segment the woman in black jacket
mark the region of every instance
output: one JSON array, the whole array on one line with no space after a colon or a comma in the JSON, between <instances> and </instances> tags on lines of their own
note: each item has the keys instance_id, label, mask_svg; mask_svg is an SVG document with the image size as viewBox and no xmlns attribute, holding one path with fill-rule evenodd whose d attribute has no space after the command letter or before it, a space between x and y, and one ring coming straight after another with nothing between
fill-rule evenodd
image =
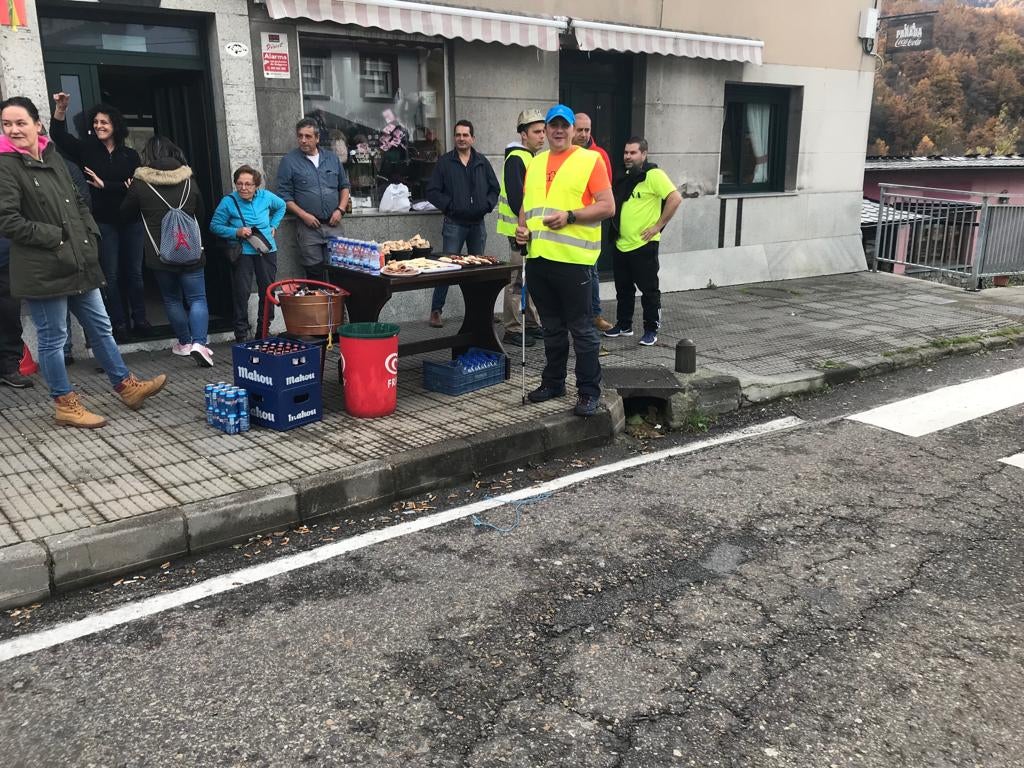
<instances>
[{"instance_id":1,"label":"woman in black jacket","mask_svg":"<svg viewBox=\"0 0 1024 768\"><path fill-rule=\"evenodd\" d=\"M146 316L142 273L144 232L138 219L125 224L121 219L120 206L127 192L128 183L140 162L138 153L124 143L128 135L127 125L121 112L110 105L97 104L88 111L89 134L80 140L70 134L65 120L70 96L61 92L54 95L54 110L49 133L61 150L81 166L91 189L93 215L101 231L100 260L106 281L105 302L117 341L126 341L128 332L128 318L122 297L127 296L134 331L139 335L152 336L153 330Z\"/></svg>"},{"instance_id":2,"label":"woman in black jacket","mask_svg":"<svg viewBox=\"0 0 1024 768\"><path fill-rule=\"evenodd\" d=\"M156 279L170 324L177 337L171 351L176 355L192 357L201 366L212 367L214 355L207 345L209 317L205 286L205 254L194 264L180 266L164 263L158 251L164 219L172 205L197 220L202 217L202 199L181 149L168 139L154 135L147 143L142 153L142 164L134 171L134 179L120 208L125 221L141 219L146 235L144 242L145 263Z\"/></svg>"}]
</instances>

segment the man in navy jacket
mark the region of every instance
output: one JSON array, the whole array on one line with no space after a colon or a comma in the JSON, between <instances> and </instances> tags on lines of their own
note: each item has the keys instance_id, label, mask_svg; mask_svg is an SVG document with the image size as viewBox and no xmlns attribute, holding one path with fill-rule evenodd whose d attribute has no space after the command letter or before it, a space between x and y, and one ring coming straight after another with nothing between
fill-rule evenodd
<instances>
[{"instance_id":1,"label":"man in navy jacket","mask_svg":"<svg viewBox=\"0 0 1024 768\"><path fill-rule=\"evenodd\" d=\"M330 237L342 237L341 220L349 203L350 183L347 174L338 157L333 151L320 152L317 122L310 118L304 118L296 124L297 147L282 158L277 177L277 193L286 202L287 210L298 218L297 237L301 263L307 279L326 280L327 243Z\"/></svg>"},{"instance_id":2,"label":"man in navy jacket","mask_svg":"<svg viewBox=\"0 0 1024 768\"><path fill-rule=\"evenodd\" d=\"M442 229L442 249L444 253L461 253L465 245L468 254L483 255L487 236L483 218L495 208L499 194L499 184L490 162L473 148L475 137L472 122L462 119L455 124L454 136L455 150L442 155L438 160L426 190L427 200L445 214ZM441 327L443 323L441 315L447 294L448 285L434 288L429 324L434 327Z\"/></svg>"}]
</instances>

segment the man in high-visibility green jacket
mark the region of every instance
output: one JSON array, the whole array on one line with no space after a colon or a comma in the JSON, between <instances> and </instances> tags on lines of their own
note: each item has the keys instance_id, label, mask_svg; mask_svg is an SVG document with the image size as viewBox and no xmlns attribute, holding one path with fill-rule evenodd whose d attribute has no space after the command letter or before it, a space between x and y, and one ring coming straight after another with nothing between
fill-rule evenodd
<instances>
[{"instance_id":1,"label":"man in high-visibility green jacket","mask_svg":"<svg viewBox=\"0 0 1024 768\"><path fill-rule=\"evenodd\" d=\"M536 155L528 167L524 187L524 200L516 233L517 243L530 245L526 265L527 284L538 309L543 330L546 361L540 386L527 395L532 402L541 402L564 395L570 333L572 337L576 360L576 381L578 396L574 414L591 417L597 411L600 395L601 370L598 357L600 344L591 311L591 267L597 260L601 247L601 222L614 214L615 206L607 169L596 152L572 145L575 115L569 107L560 104L551 108L545 116L547 140L550 150Z\"/></svg>"},{"instance_id":2,"label":"man in high-visibility green jacket","mask_svg":"<svg viewBox=\"0 0 1024 768\"><path fill-rule=\"evenodd\" d=\"M517 124L520 141L510 143L506 148L499 195L497 233L507 237L510 245L510 264L519 265L523 264L523 249L515 241L515 233L518 222L518 214L522 207L523 189L527 168L534 155L543 147L545 139L545 126L544 113L536 108L519 113ZM516 346L523 344L533 346L542 333L536 308L532 299L528 295L525 318L521 310L522 290L521 274L517 271L504 293L503 311L504 343ZM524 337L522 323L525 319L526 332Z\"/></svg>"}]
</instances>

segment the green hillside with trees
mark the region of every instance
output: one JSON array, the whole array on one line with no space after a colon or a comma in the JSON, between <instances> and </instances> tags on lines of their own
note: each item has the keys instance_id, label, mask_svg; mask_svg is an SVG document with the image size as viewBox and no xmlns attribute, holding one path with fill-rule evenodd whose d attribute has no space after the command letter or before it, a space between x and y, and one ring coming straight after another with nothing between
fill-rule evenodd
<instances>
[{"instance_id":1,"label":"green hillside with trees","mask_svg":"<svg viewBox=\"0 0 1024 768\"><path fill-rule=\"evenodd\" d=\"M1024 0L885 0L882 4L883 16L937 10L934 26L934 49L929 51L893 54L884 48L885 26L881 27L878 51L884 60L876 75L867 151L869 155L911 155L1014 154L1024 149Z\"/></svg>"}]
</instances>

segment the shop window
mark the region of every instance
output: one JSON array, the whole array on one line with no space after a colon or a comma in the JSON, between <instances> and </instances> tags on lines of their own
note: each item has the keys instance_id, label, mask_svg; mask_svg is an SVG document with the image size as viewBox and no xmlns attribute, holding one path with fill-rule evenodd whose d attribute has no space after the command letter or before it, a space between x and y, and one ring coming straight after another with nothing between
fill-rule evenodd
<instances>
[{"instance_id":1,"label":"shop window","mask_svg":"<svg viewBox=\"0 0 1024 768\"><path fill-rule=\"evenodd\" d=\"M789 116L791 89L787 87L726 84L724 118L720 167L719 194L782 191L785 183Z\"/></svg>"},{"instance_id":2,"label":"shop window","mask_svg":"<svg viewBox=\"0 0 1024 768\"><path fill-rule=\"evenodd\" d=\"M444 135L445 66L443 45L396 41L381 43L346 38L303 35L300 40L304 114L319 122L322 149L336 152L346 167L352 186L354 209L375 209L383 192L389 183L406 183L414 200L425 199L425 188L442 147Z\"/></svg>"}]
</instances>

